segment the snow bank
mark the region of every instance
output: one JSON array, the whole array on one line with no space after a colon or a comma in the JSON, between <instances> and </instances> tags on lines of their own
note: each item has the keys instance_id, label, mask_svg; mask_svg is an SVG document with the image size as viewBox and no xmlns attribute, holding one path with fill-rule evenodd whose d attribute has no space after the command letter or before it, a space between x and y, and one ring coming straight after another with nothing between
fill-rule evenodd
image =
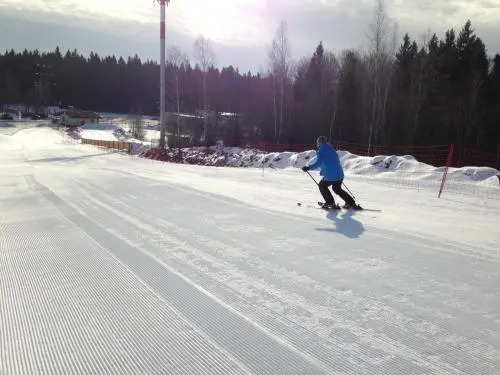
<instances>
[{"instance_id":1,"label":"snow bank","mask_svg":"<svg viewBox=\"0 0 500 375\"><path fill-rule=\"evenodd\" d=\"M127 138L125 133L122 128L114 124L110 123L101 123L97 124L86 124L80 127L79 130L80 137L85 139L100 140L109 140L113 141L120 140L124 140Z\"/></svg>"},{"instance_id":2,"label":"snow bank","mask_svg":"<svg viewBox=\"0 0 500 375\"><path fill-rule=\"evenodd\" d=\"M92 140L115 141L122 141L142 143L142 142L131 137L122 127L117 125L114 123L99 123L97 124L86 124L80 127L71 128L66 131L67 135L74 139L87 139Z\"/></svg>"},{"instance_id":3,"label":"snow bank","mask_svg":"<svg viewBox=\"0 0 500 375\"><path fill-rule=\"evenodd\" d=\"M145 129L146 135L146 141L135 140L129 136L127 126L119 126L114 123L101 123L99 124L87 124L79 128L69 130L67 134L76 139L84 138L98 140L126 141L134 142L131 154L143 157L166 161L177 162L181 160L185 164L212 166L224 166L250 168L271 168L275 169L300 168L314 160L317 151L311 150L299 153L290 152L272 153L266 153L259 150L220 146L184 148L180 158L176 149L160 151L151 148L151 140L158 139L159 131L153 126ZM346 174L352 176L361 176L367 178L374 178L378 180L393 181L419 182L418 186L429 184L435 185L441 181L445 167L435 167L418 161L411 155L398 156L394 155L379 155L371 157L359 156L346 151L337 151ZM499 186L500 172L494 168L469 166L460 168L450 168L447 180L457 184L481 184L489 186Z\"/></svg>"},{"instance_id":4,"label":"snow bank","mask_svg":"<svg viewBox=\"0 0 500 375\"><path fill-rule=\"evenodd\" d=\"M233 147L216 147L187 148L182 150L182 162L186 164L193 164L211 166L225 166L251 168L271 168L275 169L300 168L314 160L317 153L313 150L297 153L290 152L274 153L265 153L259 150ZM418 161L411 155L398 156L394 155L387 156L381 155L370 157L359 156L345 151L339 151L338 153L346 174L352 176L360 176L382 180L398 180L426 182L436 184L442 179L444 167L435 167ZM450 168L448 176L448 180L458 183L467 183L484 184L490 186L498 186L500 172L494 168L482 167L464 167L460 168ZM156 153L151 149L143 145L137 147L136 155L167 161L179 161L177 150L167 150L160 154Z\"/></svg>"},{"instance_id":5,"label":"snow bank","mask_svg":"<svg viewBox=\"0 0 500 375\"><path fill-rule=\"evenodd\" d=\"M446 167L436 167L417 161L414 157L409 155L403 156L386 156L362 157L345 152L339 152L343 166L348 174L355 175L370 176L380 178L392 179L401 178L432 182L441 181ZM494 168L484 167L469 167L450 168L447 179L456 183L481 183L489 185L499 185L499 180L500 172Z\"/></svg>"},{"instance_id":6,"label":"snow bank","mask_svg":"<svg viewBox=\"0 0 500 375\"><path fill-rule=\"evenodd\" d=\"M17 129L19 130L6 139L12 144L23 144L27 148L34 149L39 149L70 144L70 141L60 133L56 131L49 125L45 124L44 126L36 126L24 129Z\"/></svg>"},{"instance_id":7,"label":"snow bank","mask_svg":"<svg viewBox=\"0 0 500 375\"><path fill-rule=\"evenodd\" d=\"M160 130L146 128L145 130L144 128L144 137L145 141L150 142L158 141L160 138Z\"/></svg>"},{"instance_id":8,"label":"snow bank","mask_svg":"<svg viewBox=\"0 0 500 375\"><path fill-rule=\"evenodd\" d=\"M132 146L132 148L130 152L131 155L136 155L143 156L152 148L146 143L138 142L134 142Z\"/></svg>"}]
</instances>

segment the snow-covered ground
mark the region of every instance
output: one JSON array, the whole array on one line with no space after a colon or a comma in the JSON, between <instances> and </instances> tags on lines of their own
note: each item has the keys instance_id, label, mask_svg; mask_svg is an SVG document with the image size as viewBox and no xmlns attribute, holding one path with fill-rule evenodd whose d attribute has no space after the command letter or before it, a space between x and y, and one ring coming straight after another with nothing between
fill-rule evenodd
<instances>
[{"instance_id":1,"label":"snow-covered ground","mask_svg":"<svg viewBox=\"0 0 500 375\"><path fill-rule=\"evenodd\" d=\"M445 167L436 167L419 162L413 156L385 156L363 157L340 150L339 155L346 174L353 176L359 176L365 179L371 178L381 181L390 181L397 180L401 182L405 181L429 186L441 183ZM312 162L316 155L316 151L312 150L299 153L288 152L274 153L267 153L257 150L232 147L219 147L215 146L209 148L208 154L205 147L183 149L185 160L195 159L204 165L215 166L226 166L252 168L269 168L276 169L301 168L305 165ZM494 168L469 166L460 168L450 168L447 180L447 186L457 184L468 185L472 187L495 188L494 192L498 191L500 172ZM175 153L176 149L170 152Z\"/></svg>"},{"instance_id":2,"label":"snow-covered ground","mask_svg":"<svg viewBox=\"0 0 500 375\"><path fill-rule=\"evenodd\" d=\"M119 128L123 129L127 133L131 128L131 116L124 114L104 113L100 113L100 116L104 119L100 122L106 123L110 125L115 128ZM160 137L159 125L159 121L146 116L141 117L142 124L144 127L144 141L149 143L158 141ZM108 140L109 135L103 134L101 135ZM93 134L94 137L98 136L97 134ZM99 138L91 138L94 139L101 139Z\"/></svg>"},{"instance_id":3,"label":"snow-covered ground","mask_svg":"<svg viewBox=\"0 0 500 375\"><path fill-rule=\"evenodd\" d=\"M95 140L99 140L112 141L121 140L125 138L125 133L122 128L114 124L110 123L101 123L97 124L86 124L78 128L78 132L81 138Z\"/></svg>"},{"instance_id":4,"label":"snow-covered ground","mask_svg":"<svg viewBox=\"0 0 500 375\"><path fill-rule=\"evenodd\" d=\"M98 124L86 124L77 128L78 132L80 138L96 140L114 141L115 140L127 140L139 143L146 143L157 142L160 136L160 132L153 127L151 128L145 127L144 132L144 142L131 138L131 134L129 133L130 127L128 123L124 119L124 122L117 121L107 122L102 122Z\"/></svg>"},{"instance_id":5,"label":"snow-covered ground","mask_svg":"<svg viewBox=\"0 0 500 375\"><path fill-rule=\"evenodd\" d=\"M340 150L339 154L346 173L354 177L361 177L366 181L373 179L387 184L418 189L428 189L439 190L445 167L435 167L418 161L410 155L402 156L391 155L387 156L362 157ZM185 162L214 166L226 166L239 167L284 169L293 167L300 168L311 161L315 156L315 150L298 153L289 152L273 153L265 153L259 150L216 146L210 148L210 153L206 155L206 147L183 149ZM143 155L149 148L156 147L160 134L157 121L144 118L145 130L145 137L144 141L132 139L129 134L130 124L128 119L125 115L107 114L111 118L111 122L96 124L88 124L78 129L78 137L97 140L126 140L138 144L134 149L134 153ZM500 172L493 168L473 166L458 168L450 168L447 179L446 190L458 193L473 195L481 195L489 198L500 199ZM102 114L106 119L106 114Z\"/></svg>"},{"instance_id":6,"label":"snow-covered ground","mask_svg":"<svg viewBox=\"0 0 500 375\"><path fill-rule=\"evenodd\" d=\"M15 119L7 121L4 120L0 120L0 135L12 135L21 130L36 127L46 126L50 122L46 120L21 120Z\"/></svg>"},{"instance_id":7,"label":"snow-covered ground","mask_svg":"<svg viewBox=\"0 0 500 375\"><path fill-rule=\"evenodd\" d=\"M0 136L0 374L61 373L294 374L499 374L500 362L500 200L446 191L440 200L434 188L402 189L374 176L349 173L345 181L363 205L378 211L328 213L318 209L297 207L296 202L316 202L320 195L309 177L296 168L281 169L205 167L163 163L80 145L49 128L38 127Z\"/></svg>"}]
</instances>

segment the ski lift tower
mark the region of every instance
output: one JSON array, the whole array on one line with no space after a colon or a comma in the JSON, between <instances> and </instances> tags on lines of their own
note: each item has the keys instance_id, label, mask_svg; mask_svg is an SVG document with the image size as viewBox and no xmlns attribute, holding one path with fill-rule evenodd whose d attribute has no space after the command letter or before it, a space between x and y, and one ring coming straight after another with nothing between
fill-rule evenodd
<instances>
[{"instance_id":1,"label":"ski lift tower","mask_svg":"<svg viewBox=\"0 0 500 375\"><path fill-rule=\"evenodd\" d=\"M159 145L161 149L165 147L166 120L165 115L165 64L166 60L165 51L165 18L165 9L168 4L171 0L154 0L160 4L161 15L160 22L160 143Z\"/></svg>"}]
</instances>

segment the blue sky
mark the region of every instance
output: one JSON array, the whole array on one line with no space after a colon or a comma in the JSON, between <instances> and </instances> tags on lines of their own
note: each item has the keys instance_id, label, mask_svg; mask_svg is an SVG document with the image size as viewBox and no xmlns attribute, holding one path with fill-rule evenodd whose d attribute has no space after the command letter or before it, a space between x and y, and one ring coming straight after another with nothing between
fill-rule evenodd
<instances>
[{"instance_id":1,"label":"blue sky","mask_svg":"<svg viewBox=\"0 0 500 375\"><path fill-rule=\"evenodd\" d=\"M242 71L265 71L267 67L267 48L278 24L283 18L288 24L292 52L295 59L311 54L321 39L326 48L337 52L347 48L368 48L368 40L366 35L373 12L374 0L172 0L167 11L167 44L177 46L192 58L192 47L195 37L202 34L213 41L219 66L236 65ZM76 48L86 55L92 50L102 55L110 54L128 56L137 53L141 58L158 60L159 52L158 30L159 6L154 6L152 0L0 0L0 50L13 48L17 50L24 49L52 50L58 45L63 51ZM429 29L441 35L450 27L460 29L467 19L471 18L474 28L485 43L491 56L500 52L500 1L494 0L386 0L389 17L398 22L400 34L407 32L420 43Z\"/></svg>"}]
</instances>

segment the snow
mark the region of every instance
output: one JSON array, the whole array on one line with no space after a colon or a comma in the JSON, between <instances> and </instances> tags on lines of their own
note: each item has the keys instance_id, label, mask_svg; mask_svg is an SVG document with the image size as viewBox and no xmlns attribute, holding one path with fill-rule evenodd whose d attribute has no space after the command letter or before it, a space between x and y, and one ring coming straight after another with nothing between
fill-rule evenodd
<instances>
[{"instance_id":1,"label":"snow","mask_svg":"<svg viewBox=\"0 0 500 375\"><path fill-rule=\"evenodd\" d=\"M175 113L175 115L176 115L183 118L199 119L203 119L203 116L195 115L191 114L179 113Z\"/></svg>"},{"instance_id":2,"label":"snow","mask_svg":"<svg viewBox=\"0 0 500 375\"><path fill-rule=\"evenodd\" d=\"M363 205L382 212L330 212L297 206L295 202L315 203L320 197L314 182L296 167L314 158L314 153L261 155L256 152L232 149L226 155L235 165L241 162L274 168L211 167L165 163L81 145L49 127L31 127L0 135L0 317L0 372L8 374L55 373L296 374L497 374L500 367L500 241L499 228L500 200L449 190L439 200L434 184L400 187L392 182L399 176L409 180L411 172L430 180L442 170L419 164L410 157L361 158L347 153L340 154L348 172L345 182ZM500 189L489 182L495 171L473 167L451 171L457 179L476 189Z\"/></svg>"},{"instance_id":3,"label":"snow","mask_svg":"<svg viewBox=\"0 0 500 375\"><path fill-rule=\"evenodd\" d=\"M114 141L118 140L122 140L124 133L122 128L112 123L98 123L96 124L86 124L78 128L79 133L81 138L95 140L110 140Z\"/></svg>"},{"instance_id":4,"label":"snow","mask_svg":"<svg viewBox=\"0 0 500 375\"><path fill-rule=\"evenodd\" d=\"M339 155L346 174L352 178L360 178L366 181L372 180L393 186L407 187L418 190L422 189L438 191L445 171L445 167L435 167L419 162L411 156L387 156L361 157L345 151L339 151ZM245 149L234 147L221 147L215 146L208 149L204 147L183 149L184 163L212 166L229 166L233 167L282 169L295 168L301 168L315 159L316 154L314 150L298 153L287 152L279 153L266 153L253 149ZM450 168L446 184L446 191L470 195L480 195L493 199L500 199L500 189L498 189L500 178L500 172L494 168L480 167L465 167L461 168ZM148 147L135 148L134 154L148 157Z\"/></svg>"},{"instance_id":5,"label":"snow","mask_svg":"<svg viewBox=\"0 0 500 375\"><path fill-rule=\"evenodd\" d=\"M159 140L160 138L160 131L155 129L147 129L147 127L144 131L144 140L147 142L154 142Z\"/></svg>"},{"instance_id":6,"label":"snow","mask_svg":"<svg viewBox=\"0 0 500 375\"><path fill-rule=\"evenodd\" d=\"M115 121L111 122L102 122L94 124L86 124L82 126L69 129L66 131L75 139L84 139L110 141L123 141L132 142L136 144L135 150L144 150L148 147L151 148L151 142L159 138L159 131L153 130L145 129L145 140L141 141L137 139L132 138L130 133L128 132L129 128L128 125L120 125Z\"/></svg>"},{"instance_id":7,"label":"snow","mask_svg":"<svg viewBox=\"0 0 500 375\"><path fill-rule=\"evenodd\" d=\"M346 174L366 178L383 179L387 182L394 182L405 183L417 188L436 188L441 182L445 167L436 167L419 162L411 155L398 156L392 155L388 156L380 155L372 157L362 157L339 149L339 155ZM215 166L225 165L235 167L258 168L272 168L283 169L295 167L300 168L309 163L315 158L315 151L311 150L300 153L287 152L275 153L266 153L253 149L245 149L237 147L223 147L213 146L207 156L206 147L183 149L186 156L187 161L194 160L198 163ZM145 141L130 139L128 132L130 128L127 119L121 118L116 114L107 114L114 121L97 124L87 124L78 129L78 138L83 138L97 140L128 140L138 144L134 149L133 154L144 154L148 150L147 143L154 147L160 136L157 120L145 120ZM495 188L499 185L500 177L500 171L493 168L469 166L460 168L451 168L448 173L447 186L452 191L477 193L477 189L471 187L478 185ZM500 193L495 189L491 195L500 199ZM483 193L490 197L490 191Z\"/></svg>"},{"instance_id":8,"label":"snow","mask_svg":"<svg viewBox=\"0 0 500 375\"><path fill-rule=\"evenodd\" d=\"M124 140L124 137L130 137L129 131L131 128L129 119L125 117L121 118L113 117L108 118L104 117L109 121L102 121L98 124L87 124L78 128L79 133L81 138L96 140ZM143 119L144 131L144 141L150 143L156 141L160 138L160 132L158 129L157 121L151 120ZM142 142L137 140L132 140L136 142Z\"/></svg>"}]
</instances>

